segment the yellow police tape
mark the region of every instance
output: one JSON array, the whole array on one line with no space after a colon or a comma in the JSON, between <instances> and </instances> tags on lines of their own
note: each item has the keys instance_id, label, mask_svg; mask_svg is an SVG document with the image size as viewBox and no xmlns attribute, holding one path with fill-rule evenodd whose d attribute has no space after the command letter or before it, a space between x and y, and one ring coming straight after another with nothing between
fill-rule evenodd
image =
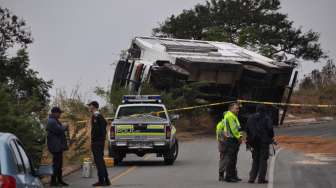
<instances>
[{"instance_id":1,"label":"yellow police tape","mask_svg":"<svg viewBox=\"0 0 336 188\"><path fill-rule=\"evenodd\" d=\"M200 108L210 107L212 106L216 106L232 103L237 102L235 99L234 101L230 101L215 103L208 104L195 106L180 108L167 110L167 112L173 112L189 110ZM90 120L83 120L81 121L77 121L77 123L86 123ZM106 117L106 119L115 119L111 117L110 117ZM162 113L165 111L160 111L158 112L154 112L157 113Z\"/></svg>"},{"instance_id":2,"label":"yellow police tape","mask_svg":"<svg viewBox=\"0 0 336 188\"><path fill-rule=\"evenodd\" d=\"M222 105L231 103L236 102L238 101L225 101L227 102L223 102L208 104L195 106L189 107L187 107L175 109L166 110L169 112L174 112L179 111L190 110L194 109L207 107L214 106Z\"/></svg>"},{"instance_id":3,"label":"yellow police tape","mask_svg":"<svg viewBox=\"0 0 336 188\"><path fill-rule=\"evenodd\" d=\"M230 101L215 103L208 104L195 106L181 108L171 109L166 111L170 112L174 112L190 110L201 108L209 107L213 106L217 106L232 103L237 102L243 104L243 103L258 104L272 105L281 106L301 107L308 107L327 108L336 108L336 105L315 104L307 104L289 103L283 103L269 102L255 101L247 100L243 100L237 99L239 100ZM77 123L85 123L89 122L86 120L82 120L84 121L77 121ZM157 113L161 113L165 111L160 111L158 112L154 112ZM108 117L105 119L112 119L114 118Z\"/></svg>"},{"instance_id":4,"label":"yellow police tape","mask_svg":"<svg viewBox=\"0 0 336 188\"><path fill-rule=\"evenodd\" d=\"M75 122L77 123L87 123L89 121L87 120L82 120L80 121Z\"/></svg>"},{"instance_id":5,"label":"yellow police tape","mask_svg":"<svg viewBox=\"0 0 336 188\"><path fill-rule=\"evenodd\" d=\"M245 103L260 104L271 105L284 106L301 107L309 107L326 108L332 108L336 107L336 105L331 105L315 104L306 104L290 103L283 103L267 102L254 101L246 100L237 100L238 103Z\"/></svg>"}]
</instances>

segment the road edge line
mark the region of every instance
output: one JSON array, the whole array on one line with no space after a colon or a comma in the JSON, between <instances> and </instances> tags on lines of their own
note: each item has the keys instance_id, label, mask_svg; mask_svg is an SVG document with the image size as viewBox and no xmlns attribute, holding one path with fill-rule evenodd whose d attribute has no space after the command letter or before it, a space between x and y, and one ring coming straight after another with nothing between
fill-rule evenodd
<instances>
[{"instance_id":1,"label":"road edge line","mask_svg":"<svg viewBox=\"0 0 336 188\"><path fill-rule=\"evenodd\" d=\"M122 177L127 175L133 171L138 167L134 166L130 166L132 167L127 167L129 168L125 171L114 177L110 180L112 184L113 183L115 182Z\"/></svg>"},{"instance_id":2,"label":"road edge line","mask_svg":"<svg viewBox=\"0 0 336 188\"><path fill-rule=\"evenodd\" d=\"M270 163L270 167L268 177L269 175L268 180L269 181L267 187L268 188L273 188L274 186L274 176L275 162L278 155L283 149L284 148L279 148L275 155L272 158Z\"/></svg>"},{"instance_id":3,"label":"road edge line","mask_svg":"<svg viewBox=\"0 0 336 188\"><path fill-rule=\"evenodd\" d=\"M128 166L127 170L119 174L111 179L110 178L111 184L115 182L120 179L120 178L125 176L132 172L139 167L134 165L129 167ZM151 157L148 155L144 157L144 160L147 160Z\"/></svg>"}]
</instances>

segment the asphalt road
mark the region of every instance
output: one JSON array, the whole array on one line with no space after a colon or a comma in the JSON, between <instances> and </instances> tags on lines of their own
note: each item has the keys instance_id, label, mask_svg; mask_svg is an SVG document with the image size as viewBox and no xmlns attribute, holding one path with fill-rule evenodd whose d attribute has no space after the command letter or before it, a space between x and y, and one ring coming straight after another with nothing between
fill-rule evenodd
<instances>
[{"instance_id":1,"label":"asphalt road","mask_svg":"<svg viewBox=\"0 0 336 188\"><path fill-rule=\"evenodd\" d=\"M215 139L209 138L180 143L180 154L176 163L172 166L165 166L161 159L157 159L154 155L148 155L143 158L138 158L134 156L128 156L123 165L108 169L112 183L111 187L162 188L215 188L219 187L236 188L262 187L273 188L295 188L299 187L310 188L314 187L327 188L336 188L336 161L334 156L309 156L299 152L287 150L282 150L278 152L276 158L272 157L270 161L268 178L271 183L262 185L256 184L247 184L248 174L251 163L251 154L245 150L245 146L241 145L238 162L238 170L239 176L244 180L240 183L223 183L217 181L218 175L218 158L217 145ZM277 130L277 134L302 135L313 135L326 134L332 138L336 134L329 131L335 131L335 121L327 124L282 129ZM71 184L71 187L78 188L90 187L97 179L94 171L94 178L82 178L80 170L64 179Z\"/></svg>"},{"instance_id":2,"label":"asphalt road","mask_svg":"<svg viewBox=\"0 0 336 188\"><path fill-rule=\"evenodd\" d=\"M274 183L274 187L279 188L288 187L321 188L336 188L336 155L314 154L306 154L299 152L294 151L282 150L279 154L277 158L274 173L275 180ZM316 123L308 125L297 126L285 128L276 129L276 135L301 136L319 136L323 138L331 138L336 139L336 121L332 121L330 122L320 123ZM336 142L335 145L336 148Z\"/></svg>"},{"instance_id":3,"label":"asphalt road","mask_svg":"<svg viewBox=\"0 0 336 188\"><path fill-rule=\"evenodd\" d=\"M336 121L329 121L331 122L315 123L307 125L303 124L298 126L292 126L292 127L276 129L276 134L279 135L299 136L319 136L329 138L336 138Z\"/></svg>"}]
</instances>

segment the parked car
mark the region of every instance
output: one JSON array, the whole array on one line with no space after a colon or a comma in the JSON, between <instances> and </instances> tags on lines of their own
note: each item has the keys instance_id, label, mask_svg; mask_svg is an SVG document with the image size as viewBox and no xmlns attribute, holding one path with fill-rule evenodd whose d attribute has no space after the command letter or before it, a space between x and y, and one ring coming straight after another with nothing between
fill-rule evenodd
<instances>
[{"instance_id":1,"label":"parked car","mask_svg":"<svg viewBox=\"0 0 336 188\"><path fill-rule=\"evenodd\" d=\"M42 188L44 187L40 180L40 176L47 176L52 175L52 166L41 166L37 169L34 168L31 161L24 148L22 143L17 137L12 134L8 133L0 133L0 188Z\"/></svg>"}]
</instances>

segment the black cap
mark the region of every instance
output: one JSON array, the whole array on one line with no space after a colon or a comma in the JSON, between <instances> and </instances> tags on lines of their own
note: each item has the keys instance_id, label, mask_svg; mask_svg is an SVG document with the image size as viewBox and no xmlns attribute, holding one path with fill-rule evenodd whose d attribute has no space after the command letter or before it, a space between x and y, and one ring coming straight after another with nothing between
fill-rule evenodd
<instances>
[{"instance_id":1,"label":"black cap","mask_svg":"<svg viewBox=\"0 0 336 188\"><path fill-rule=\"evenodd\" d=\"M89 103L86 105L91 106L91 105L98 109L99 107L99 103L97 101L93 101Z\"/></svg>"},{"instance_id":2,"label":"black cap","mask_svg":"<svg viewBox=\"0 0 336 188\"><path fill-rule=\"evenodd\" d=\"M56 106L51 109L51 113L63 113L63 111L58 107Z\"/></svg>"}]
</instances>

